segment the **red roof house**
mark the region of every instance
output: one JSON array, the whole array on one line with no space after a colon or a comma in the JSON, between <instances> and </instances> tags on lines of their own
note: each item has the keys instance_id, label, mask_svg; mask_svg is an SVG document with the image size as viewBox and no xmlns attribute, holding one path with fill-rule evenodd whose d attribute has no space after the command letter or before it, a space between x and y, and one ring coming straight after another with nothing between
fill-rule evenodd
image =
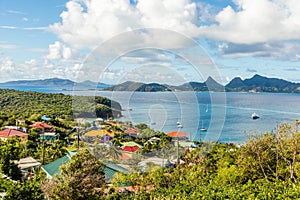
<instances>
[{"instance_id":1,"label":"red roof house","mask_svg":"<svg viewBox=\"0 0 300 200\"><path fill-rule=\"evenodd\" d=\"M53 126L43 122L37 122L33 124L28 127L33 128L44 129L44 131L50 131L51 130Z\"/></svg>"},{"instance_id":2,"label":"red roof house","mask_svg":"<svg viewBox=\"0 0 300 200\"><path fill-rule=\"evenodd\" d=\"M0 131L0 139L5 140L8 138L15 137L15 136L23 138L27 140L28 138L28 134L14 129L6 129L2 131Z\"/></svg>"},{"instance_id":3,"label":"red roof house","mask_svg":"<svg viewBox=\"0 0 300 200\"><path fill-rule=\"evenodd\" d=\"M123 151L132 153L137 151L139 148L138 146L125 146L123 149Z\"/></svg>"},{"instance_id":4,"label":"red roof house","mask_svg":"<svg viewBox=\"0 0 300 200\"><path fill-rule=\"evenodd\" d=\"M187 134L182 132L174 131L176 132L169 132L167 135L167 136L172 137L187 137Z\"/></svg>"},{"instance_id":5,"label":"red roof house","mask_svg":"<svg viewBox=\"0 0 300 200\"><path fill-rule=\"evenodd\" d=\"M124 133L129 135L130 136L136 137L137 135L137 130L130 128L129 128L125 130Z\"/></svg>"}]
</instances>

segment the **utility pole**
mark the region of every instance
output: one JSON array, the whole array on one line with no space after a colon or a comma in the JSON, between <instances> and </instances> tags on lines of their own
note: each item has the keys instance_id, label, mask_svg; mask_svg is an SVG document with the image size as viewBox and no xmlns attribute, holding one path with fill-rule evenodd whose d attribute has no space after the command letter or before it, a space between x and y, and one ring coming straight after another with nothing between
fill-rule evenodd
<instances>
[{"instance_id":1,"label":"utility pole","mask_svg":"<svg viewBox=\"0 0 300 200\"><path fill-rule=\"evenodd\" d=\"M77 149L78 151L80 147L79 142L80 141L79 138L79 126L77 124Z\"/></svg>"},{"instance_id":2,"label":"utility pole","mask_svg":"<svg viewBox=\"0 0 300 200\"><path fill-rule=\"evenodd\" d=\"M177 122L178 131L177 134L177 165L181 164L180 163L179 150L179 136L178 135L182 127L182 126L181 122Z\"/></svg>"}]
</instances>

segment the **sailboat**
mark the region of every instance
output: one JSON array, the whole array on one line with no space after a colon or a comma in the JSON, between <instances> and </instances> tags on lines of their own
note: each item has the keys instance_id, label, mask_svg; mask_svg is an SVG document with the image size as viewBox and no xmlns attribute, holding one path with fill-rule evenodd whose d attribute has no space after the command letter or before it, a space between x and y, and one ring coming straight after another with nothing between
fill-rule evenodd
<instances>
[{"instance_id":1,"label":"sailboat","mask_svg":"<svg viewBox=\"0 0 300 200\"><path fill-rule=\"evenodd\" d=\"M201 132L206 132L207 130L203 125L203 119L202 121L202 127L200 129Z\"/></svg>"},{"instance_id":2,"label":"sailboat","mask_svg":"<svg viewBox=\"0 0 300 200\"><path fill-rule=\"evenodd\" d=\"M251 116L251 118L255 120L256 119L261 118L254 112Z\"/></svg>"},{"instance_id":3,"label":"sailboat","mask_svg":"<svg viewBox=\"0 0 300 200\"><path fill-rule=\"evenodd\" d=\"M208 103L205 111L207 114L208 110Z\"/></svg>"}]
</instances>

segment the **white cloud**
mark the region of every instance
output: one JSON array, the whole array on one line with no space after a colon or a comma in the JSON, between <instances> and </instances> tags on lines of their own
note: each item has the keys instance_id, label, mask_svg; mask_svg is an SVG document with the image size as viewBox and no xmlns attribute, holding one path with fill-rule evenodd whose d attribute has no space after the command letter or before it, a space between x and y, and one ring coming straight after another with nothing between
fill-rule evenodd
<instances>
[{"instance_id":1,"label":"white cloud","mask_svg":"<svg viewBox=\"0 0 300 200\"><path fill-rule=\"evenodd\" d=\"M137 1L136 5L131 5L128 0L105 0L101 1L95 0L71 0L66 4L67 10L61 13L61 17L62 21L49 26L49 30L54 32L65 42L71 46L78 48L92 48L104 41L122 32L139 28L158 28L167 29L180 32L194 38L204 37L233 43L248 44L281 40L300 39L300 4L298 0L235 0L236 10L230 6L228 6L215 15L213 23L212 18L212 12L216 12L209 5L202 3L196 3L189 0L141 0Z\"/></svg>"},{"instance_id":2,"label":"white cloud","mask_svg":"<svg viewBox=\"0 0 300 200\"><path fill-rule=\"evenodd\" d=\"M0 26L0 29L17 29L17 27L13 26Z\"/></svg>"},{"instance_id":3,"label":"white cloud","mask_svg":"<svg viewBox=\"0 0 300 200\"><path fill-rule=\"evenodd\" d=\"M18 46L13 44L9 44L5 42L1 42L0 40L0 49L14 49L18 48Z\"/></svg>"},{"instance_id":4,"label":"white cloud","mask_svg":"<svg viewBox=\"0 0 300 200\"><path fill-rule=\"evenodd\" d=\"M300 51L300 43L296 41L287 41L281 42L277 41L279 42L260 43L254 44L241 44L227 43L223 43L218 46L218 50L221 55L225 57L233 58L244 57L258 57L271 59L296 61L300 61L299 53Z\"/></svg>"},{"instance_id":5,"label":"white cloud","mask_svg":"<svg viewBox=\"0 0 300 200\"><path fill-rule=\"evenodd\" d=\"M67 10L60 14L62 21L49 26L49 30L58 35L58 37L71 46L77 48L92 48L104 41L111 38L115 35L138 28L157 28L168 29L190 35L195 36L197 26L196 24L198 19L197 12L197 8L196 4L187 0L179 0L175 1L171 0L139 0L136 5L131 5L128 0L117 0L119 1L105 0L101 1L95 0L80 0L76 1L70 1L66 4ZM157 39L161 40L161 34ZM146 36L141 34L140 36Z\"/></svg>"},{"instance_id":6,"label":"white cloud","mask_svg":"<svg viewBox=\"0 0 300 200\"><path fill-rule=\"evenodd\" d=\"M72 52L71 48L70 48L58 41L57 40L54 44L50 44L49 47L49 54L45 57L46 59L55 60L62 60L62 61L66 60L70 60L72 57Z\"/></svg>"},{"instance_id":7,"label":"white cloud","mask_svg":"<svg viewBox=\"0 0 300 200\"><path fill-rule=\"evenodd\" d=\"M227 41L234 43L247 44L284 40L300 39L300 3L296 0L250 0L234 0L238 7L236 12L232 7L228 6L218 13L215 18L217 23L213 25L205 26L199 28L200 35L218 40Z\"/></svg>"}]
</instances>

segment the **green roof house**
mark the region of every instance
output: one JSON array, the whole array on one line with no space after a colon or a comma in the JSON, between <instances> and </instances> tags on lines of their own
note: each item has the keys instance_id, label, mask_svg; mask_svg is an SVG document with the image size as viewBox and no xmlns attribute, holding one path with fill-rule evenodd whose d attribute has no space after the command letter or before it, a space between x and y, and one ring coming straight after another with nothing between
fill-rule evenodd
<instances>
[{"instance_id":1,"label":"green roof house","mask_svg":"<svg viewBox=\"0 0 300 200\"><path fill-rule=\"evenodd\" d=\"M76 154L76 151L70 151L72 152L68 152L68 154L48 164L43 166L42 169L47 174L47 178L51 179L55 174L60 174L60 166L62 166L64 164L68 163L73 155ZM125 168L117 164L110 162L106 161L108 162L103 162L104 166L105 179L106 183L110 183L114 176L117 172L129 173L129 171Z\"/></svg>"},{"instance_id":2,"label":"green roof house","mask_svg":"<svg viewBox=\"0 0 300 200\"><path fill-rule=\"evenodd\" d=\"M104 162L103 163L105 167L104 170L105 175L105 179L106 183L110 183L116 173L120 172L128 174L130 172L127 169L119 165L112 162L106 161Z\"/></svg>"},{"instance_id":3,"label":"green roof house","mask_svg":"<svg viewBox=\"0 0 300 200\"><path fill-rule=\"evenodd\" d=\"M71 158L75 153L76 155L76 150L68 152L65 156L64 156L52 162L41 167L43 171L48 175L45 177L50 179L56 174L60 174L60 172L59 170L61 165L68 163Z\"/></svg>"}]
</instances>

